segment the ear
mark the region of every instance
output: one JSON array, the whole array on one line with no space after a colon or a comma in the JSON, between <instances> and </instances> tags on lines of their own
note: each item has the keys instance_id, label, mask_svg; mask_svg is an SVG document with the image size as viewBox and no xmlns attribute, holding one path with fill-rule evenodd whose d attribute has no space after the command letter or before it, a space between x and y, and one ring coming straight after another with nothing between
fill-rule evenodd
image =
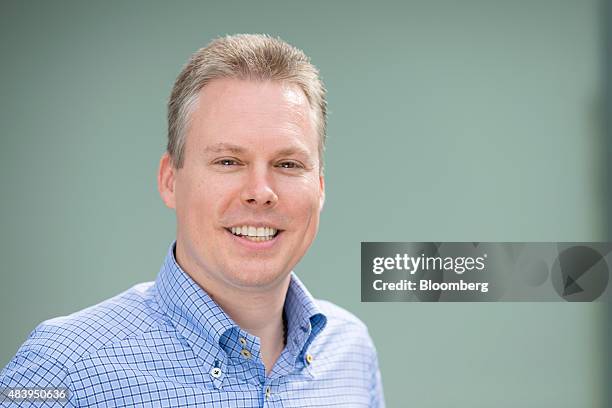
<instances>
[{"instance_id":1,"label":"ear","mask_svg":"<svg viewBox=\"0 0 612 408\"><path fill-rule=\"evenodd\" d=\"M159 166L157 182L158 182L158 190L161 197L166 206L173 209L176 209L175 196L175 186L176 170L173 165L172 160L166 151L161 158Z\"/></svg>"},{"instance_id":2,"label":"ear","mask_svg":"<svg viewBox=\"0 0 612 408\"><path fill-rule=\"evenodd\" d=\"M324 176L322 175L319 176L320 186L320 203L319 210L320 212L323 208L325 200L325 183Z\"/></svg>"}]
</instances>

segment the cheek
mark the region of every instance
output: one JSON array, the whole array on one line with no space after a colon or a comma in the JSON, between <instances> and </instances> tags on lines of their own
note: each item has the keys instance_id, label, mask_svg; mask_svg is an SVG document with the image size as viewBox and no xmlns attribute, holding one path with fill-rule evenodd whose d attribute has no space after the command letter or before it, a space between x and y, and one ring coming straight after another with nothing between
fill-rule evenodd
<instances>
[{"instance_id":1,"label":"cheek","mask_svg":"<svg viewBox=\"0 0 612 408\"><path fill-rule=\"evenodd\" d=\"M190 207L185 210L193 213L193 222L200 226L217 228L218 224L222 224L226 218L228 214L232 213L239 205L239 184L234 180L226 178L212 177L203 177L196 183L192 183L187 204Z\"/></svg>"},{"instance_id":2,"label":"cheek","mask_svg":"<svg viewBox=\"0 0 612 408\"><path fill-rule=\"evenodd\" d=\"M181 218L185 227L190 228L197 227L196 223L202 222L198 220L206 220L211 218L206 215L214 211L215 203L214 197L215 197L214 191L211 191L211 185L206 183L202 182L200 177L191 177L183 179L178 183L176 188L177 204L177 217Z\"/></svg>"},{"instance_id":3,"label":"cheek","mask_svg":"<svg viewBox=\"0 0 612 408\"><path fill-rule=\"evenodd\" d=\"M309 220L314 217L318 216L320 209L320 191L318 179L316 183L311 180L305 180L304 182L298 183L290 183L285 191L285 198L286 208L290 209L294 217L305 220Z\"/></svg>"}]
</instances>

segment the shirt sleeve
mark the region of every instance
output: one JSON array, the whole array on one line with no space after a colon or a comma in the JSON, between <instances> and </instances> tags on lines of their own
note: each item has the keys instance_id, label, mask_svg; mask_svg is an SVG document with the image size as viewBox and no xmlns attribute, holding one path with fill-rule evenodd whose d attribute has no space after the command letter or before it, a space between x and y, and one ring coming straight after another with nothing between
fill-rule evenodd
<instances>
[{"instance_id":1,"label":"shirt sleeve","mask_svg":"<svg viewBox=\"0 0 612 408\"><path fill-rule=\"evenodd\" d=\"M70 393L70 380L66 368L60 363L46 356L31 350L29 351L20 351L0 373L0 389L4 393L0 398L0 407L5 407L8 401L11 407L76 407L75 396ZM68 391L68 399L60 400L55 400L49 399L42 401L36 401L25 399L21 400L17 399L7 399L6 395L11 389L15 390L24 388L33 389L64 389Z\"/></svg>"},{"instance_id":2,"label":"shirt sleeve","mask_svg":"<svg viewBox=\"0 0 612 408\"><path fill-rule=\"evenodd\" d=\"M380 373L380 368L378 365L378 356L376 352L376 347L374 347L374 343L370 336L370 343L372 346L372 366L371 371L372 375L372 379L370 383L370 407L379 408L385 408L385 397L383 392L382 381L382 377Z\"/></svg>"},{"instance_id":3,"label":"shirt sleeve","mask_svg":"<svg viewBox=\"0 0 612 408\"><path fill-rule=\"evenodd\" d=\"M378 364L378 360L375 349L374 351L373 363L372 370L372 377L370 393L370 407L380 408L384 408L385 406L384 396L380 369Z\"/></svg>"}]
</instances>

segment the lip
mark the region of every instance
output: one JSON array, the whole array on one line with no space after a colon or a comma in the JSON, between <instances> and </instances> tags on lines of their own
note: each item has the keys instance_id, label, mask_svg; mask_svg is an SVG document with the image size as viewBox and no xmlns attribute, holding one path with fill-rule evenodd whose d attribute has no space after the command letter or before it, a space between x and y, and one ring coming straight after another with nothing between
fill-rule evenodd
<instances>
[{"instance_id":1,"label":"lip","mask_svg":"<svg viewBox=\"0 0 612 408\"><path fill-rule=\"evenodd\" d=\"M238 244L251 250L259 251L273 248L279 241L285 230L279 230L275 237L269 240L265 241L255 242L239 236L234 235L230 230L226 228L225 230L232 240ZM256 224L248 224L254 226L259 226Z\"/></svg>"},{"instance_id":2,"label":"lip","mask_svg":"<svg viewBox=\"0 0 612 408\"><path fill-rule=\"evenodd\" d=\"M243 222L234 224L226 227L226 229L230 229L236 227L248 226L252 226L257 228L262 227L270 227L275 229L281 231L282 229L272 223L260 222L255 222L245 221Z\"/></svg>"}]
</instances>

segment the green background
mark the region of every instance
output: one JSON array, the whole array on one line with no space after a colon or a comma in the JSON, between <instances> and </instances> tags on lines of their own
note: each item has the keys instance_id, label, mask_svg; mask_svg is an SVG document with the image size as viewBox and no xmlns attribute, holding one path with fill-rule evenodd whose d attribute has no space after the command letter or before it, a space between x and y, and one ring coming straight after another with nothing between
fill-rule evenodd
<instances>
[{"instance_id":1,"label":"green background","mask_svg":"<svg viewBox=\"0 0 612 408\"><path fill-rule=\"evenodd\" d=\"M165 144L165 106L173 81L190 54L216 36L240 32L263 32L276 35L303 49L321 70L329 92L329 139L326 164L327 196L319 237L296 270L316 297L330 299L364 319L378 348L388 407L604 407L609 386L609 315L606 304L528 303L447 304L360 304L360 241L595 241L608 239L605 98L605 9L603 1L420 1L393 2L311 1L293 2L3 1L0 6L0 176L1 194L0 367L5 365L38 322L94 304L142 281L154 280L174 233L174 214L163 206L156 189L156 168Z\"/></svg>"}]
</instances>

